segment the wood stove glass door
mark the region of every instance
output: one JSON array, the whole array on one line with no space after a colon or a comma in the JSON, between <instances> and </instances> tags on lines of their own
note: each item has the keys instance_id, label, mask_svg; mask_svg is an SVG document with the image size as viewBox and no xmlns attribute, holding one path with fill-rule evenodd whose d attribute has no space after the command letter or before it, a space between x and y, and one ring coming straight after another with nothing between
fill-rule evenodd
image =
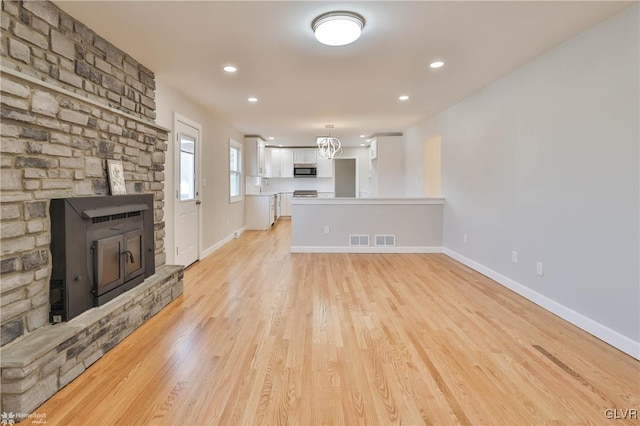
<instances>
[{"instance_id":1,"label":"wood stove glass door","mask_svg":"<svg viewBox=\"0 0 640 426\"><path fill-rule=\"evenodd\" d=\"M123 246L123 239L121 234L115 236L101 239L94 242L94 275L95 289L98 296L124 283L124 274L121 265Z\"/></svg>"},{"instance_id":2,"label":"wood stove glass door","mask_svg":"<svg viewBox=\"0 0 640 426\"><path fill-rule=\"evenodd\" d=\"M123 234L124 242L123 262L125 271L124 276L125 282L145 272L144 253L144 246L143 229Z\"/></svg>"}]
</instances>

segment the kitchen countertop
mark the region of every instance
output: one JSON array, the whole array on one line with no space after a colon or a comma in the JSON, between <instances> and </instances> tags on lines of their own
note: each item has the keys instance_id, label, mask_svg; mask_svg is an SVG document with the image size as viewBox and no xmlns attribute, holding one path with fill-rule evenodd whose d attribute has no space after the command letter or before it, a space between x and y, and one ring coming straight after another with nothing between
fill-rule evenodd
<instances>
[{"instance_id":1,"label":"kitchen countertop","mask_svg":"<svg viewBox=\"0 0 640 426\"><path fill-rule=\"evenodd\" d=\"M281 192L273 191L271 192L264 192L257 194L244 194L247 196L273 196L278 194Z\"/></svg>"}]
</instances>

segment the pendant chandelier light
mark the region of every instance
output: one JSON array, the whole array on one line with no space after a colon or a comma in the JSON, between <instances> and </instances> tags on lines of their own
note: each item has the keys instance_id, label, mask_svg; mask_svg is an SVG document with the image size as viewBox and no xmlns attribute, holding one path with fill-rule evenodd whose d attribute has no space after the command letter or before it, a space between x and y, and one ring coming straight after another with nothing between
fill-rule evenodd
<instances>
[{"instance_id":1,"label":"pendant chandelier light","mask_svg":"<svg viewBox=\"0 0 640 426\"><path fill-rule=\"evenodd\" d=\"M342 154L342 148L341 143L339 139L331 136L329 132L329 136L317 137L318 152L321 156L328 159L332 159L340 157ZM334 128L334 126L329 124L325 126L328 130Z\"/></svg>"}]
</instances>

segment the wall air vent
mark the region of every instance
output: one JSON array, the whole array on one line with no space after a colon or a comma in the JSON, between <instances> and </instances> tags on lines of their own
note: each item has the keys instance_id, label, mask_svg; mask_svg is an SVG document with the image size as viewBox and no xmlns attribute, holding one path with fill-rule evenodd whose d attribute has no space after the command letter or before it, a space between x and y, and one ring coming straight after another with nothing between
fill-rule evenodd
<instances>
[{"instance_id":1,"label":"wall air vent","mask_svg":"<svg viewBox=\"0 0 640 426\"><path fill-rule=\"evenodd\" d=\"M368 235L349 235L349 246L369 246L370 244L370 236Z\"/></svg>"},{"instance_id":2,"label":"wall air vent","mask_svg":"<svg viewBox=\"0 0 640 426\"><path fill-rule=\"evenodd\" d=\"M396 246L396 236L394 235L376 235L375 238L375 246L381 246L392 247Z\"/></svg>"}]
</instances>

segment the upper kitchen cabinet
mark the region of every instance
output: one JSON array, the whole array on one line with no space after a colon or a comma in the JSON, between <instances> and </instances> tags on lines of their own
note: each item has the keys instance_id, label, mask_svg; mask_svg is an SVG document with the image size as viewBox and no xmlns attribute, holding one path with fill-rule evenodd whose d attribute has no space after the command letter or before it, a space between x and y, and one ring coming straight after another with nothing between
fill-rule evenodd
<instances>
[{"instance_id":1,"label":"upper kitchen cabinet","mask_svg":"<svg viewBox=\"0 0 640 426\"><path fill-rule=\"evenodd\" d=\"M333 178L333 171L334 161L323 157L319 155L317 158L317 178Z\"/></svg>"},{"instance_id":2,"label":"upper kitchen cabinet","mask_svg":"<svg viewBox=\"0 0 640 426\"><path fill-rule=\"evenodd\" d=\"M265 153L265 166L266 172L265 177L276 178L282 177L283 178L289 178L293 177L293 149L275 148L266 148Z\"/></svg>"},{"instance_id":3,"label":"upper kitchen cabinet","mask_svg":"<svg viewBox=\"0 0 640 426\"><path fill-rule=\"evenodd\" d=\"M293 178L294 174L293 166L294 162L294 155L292 149L280 149L280 177L287 178Z\"/></svg>"},{"instance_id":4,"label":"upper kitchen cabinet","mask_svg":"<svg viewBox=\"0 0 640 426\"><path fill-rule=\"evenodd\" d=\"M294 149L294 164L316 164L317 160L316 156L317 150L315 149Z\"/></svg>"},{"instance_id":5,"label":"upper kitchen cabinet","mask_svg":"<svg viewBox=\"0 0 640 426\"><path fill-rule=\"evenodd\" d=\"M245 160L245 168L247 176L253 176L266 177L266 169L265 164L266 160L265 141L258 137L247 137L244 142Z\"/></svg>"},{"instance_id":6,"label":"upper kitchen cabinet","mask_svg":"<svg viewBox=\"0 0 640 426\"><path fill-rule=\"evenodd\" d=\"M373 139L370 144L368 151L370 160L377 159L377 139Z\"/></svg>"},{"instance_id":7,"label":"upper kitchen cabinet","mask_svg":"<svg viewBox=\"0 0 640 426\"><path fill-rule=\"evenodd\" d=\"M281 177L281 153L280 149L274 148L267 148L265 151L265 161L266 177Z\"/></svg>"}]
</instances>

